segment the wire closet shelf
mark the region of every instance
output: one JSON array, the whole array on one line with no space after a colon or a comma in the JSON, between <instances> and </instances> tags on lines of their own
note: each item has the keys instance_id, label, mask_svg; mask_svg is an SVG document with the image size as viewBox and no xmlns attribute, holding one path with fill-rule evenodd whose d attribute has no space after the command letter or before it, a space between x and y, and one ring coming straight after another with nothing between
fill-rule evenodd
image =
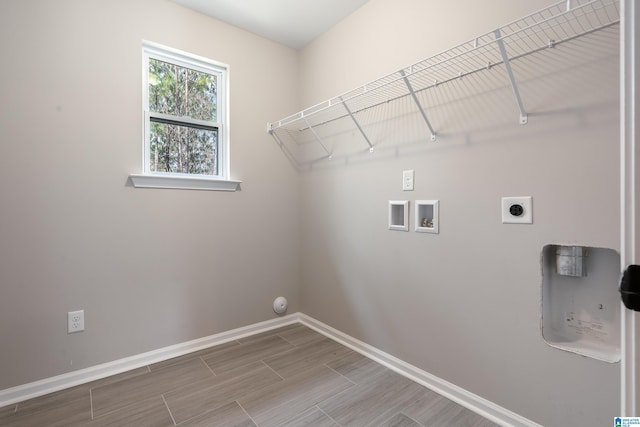
<instances>
[{"instance_id":1,"label":"wire closet shelf","mask_svg":"<svg viewBox=\"0 0 640 427\"><path fill-rule=\"evenodd\" d=\"M286 149L285 141L300 145L310 142L317 143L323 152L322 158L331 158L332 150L317 130L340 119L349 119L352 128L357 130L370 152L374 152L374 146L358 119L358 113L402 98L409 97L426 126L431 141L436 141L437 135L425 110L427 106L422 104L418 95L422 92L471 74L481 73L494 67L503 67L514 96L514 107L519 111L519 123L527 124L527 113L520 95L517 81L511 68L511 62L531 54L554 47L559 44L619 23L620 18L618 0L564 0L461 44L345 93L320 103L273 123L267 123L267 130L282 148ZM286 150L295 162L301 164L294 154Z\"/></svg>"}]
</instances>

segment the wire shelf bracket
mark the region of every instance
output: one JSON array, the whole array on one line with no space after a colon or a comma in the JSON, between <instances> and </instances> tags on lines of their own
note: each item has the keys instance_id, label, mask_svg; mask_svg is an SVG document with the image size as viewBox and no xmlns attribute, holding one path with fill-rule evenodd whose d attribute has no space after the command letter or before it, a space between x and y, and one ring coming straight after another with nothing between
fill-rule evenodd
<instances>
[{"instance_id":1,"label":"wire shelf bracket","mask_svg":"<svg viewBox=\"0 0 640 427\"><path fill-rule=\"evenodd\" d=\"M500 29L496 29L494 32L496 38L496 42L498 46L513 92L520 112L520 124L527 124L528 120L527 114L525 110L524 106L513 71L506 50L503 39L502 38Z\"/></svg>"},{"instance_id":2,"label":"wire shelf bracket","mask_svg":"<svg viewBox=\"0 0 640 427\"><path fill-rule=\"evenodd\" d=\"M359 131L364 138L369 147L369 152L373 154L374 148L372 144L364 131L356 118L347 104L340 96L340 101L341 101L347 113L351 118Z\"/></svg>"},{"instance_id":3,"label":"wire shelf bracket","mask_svg":"<svg viewBox=\"0 0 640 427\"><path fill-rule=\"evenodd\" d=\"M303 119L308 128L312 133L321 147L323 148L327 155L330 160L332 158L332 154L326 147L323 142L322 138L318 135L316 131L309 123L306 117L302 116Z\"/></svg>"},{"instance_id":4,"label":"wire shelf bracket","mask_svg":"<svg viewBox=\"0 0 640 427\"><path fill-rule=\"evenodd\" d=\"M430 131L430 141L436 141L436 134L417 96L410 82L406 76L404 70L400 70L400 75L401 75L406 86L422 117Z\"/></svg>"}]
</instances>

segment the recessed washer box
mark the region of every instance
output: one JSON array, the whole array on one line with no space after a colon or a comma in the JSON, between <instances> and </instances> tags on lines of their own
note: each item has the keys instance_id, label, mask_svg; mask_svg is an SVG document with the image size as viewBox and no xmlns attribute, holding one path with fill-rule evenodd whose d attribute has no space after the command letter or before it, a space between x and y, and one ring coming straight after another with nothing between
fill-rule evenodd
<instances>
[{"instance_id":1,"label":"recessed washer box","mask_svg":"<svg viewBox=\"0 0 640 427\"><path fill-rule=\"evenodd\" d=\"M550 244L543 247L541 257L542 271L541 312L542 320L541 325L543 338L548 345L559 349L611 363L620 361L620 295L618 291L618 284L620 273L620 256L614 249L569 245Z\"/></svg>"},{"instance_id":2,"label":"recessed washer box","mask_svg":"<svg viewBox=\"0 0 640 427\"><path fill-rule=\"evenodd\" d=\"M415 231L418 232L439 234L439 200L415 200Z\"/></svg>"},{"instance_id":3,"label":"recessed washer box","mask_svg":"<svg viewBox=\"0 0 640 427\"><path fill-rule=\"evenodd\" d=\"M502 224L532 224L533 220L532 201L532 196L521 196L517 197L502 197Z\"/></svg>"},{"instance_id":4,"label":"recessed washer box","mask_svg":"<svg viewBox=\"0 0 640 427\"><path fill-rule=\"evenodd\" d=\"M388 226L389 230L405 231L409 231L409 201L402 200L404 201L389 201L389 222Z\"/></svg>"}]
</instances>

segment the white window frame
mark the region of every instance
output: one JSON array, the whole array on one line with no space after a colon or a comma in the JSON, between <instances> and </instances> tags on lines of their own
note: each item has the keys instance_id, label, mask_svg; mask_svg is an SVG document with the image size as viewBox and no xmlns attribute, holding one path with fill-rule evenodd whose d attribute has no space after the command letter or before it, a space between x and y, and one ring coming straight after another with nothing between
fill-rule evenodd
<instances>
[{"instance_id":1,"label":"white window frame","mask_svg":"<svg viewBox=\"0 0 640 427\"><path fill-rule=\"evenodd\" d=\"M230 179L228 108L229 104L228 91L228 65L152 42L143 41L142 48L143 58L142 89L143 121L142 174L131 174L130 178L135 187L152 188L191 189L234 191L238 188L240 181ZM149 108L149 58L155 59L216 76L217 82L217 109L216 116L217 122L198 120L188 117L178 117L161 113L151 112ZM218 131L217 163L218 167L218 175L209 175L157 172L150 171L150 124L152 118L158 119L164 122L196 126Z\"/></svg>"}]
</instances>

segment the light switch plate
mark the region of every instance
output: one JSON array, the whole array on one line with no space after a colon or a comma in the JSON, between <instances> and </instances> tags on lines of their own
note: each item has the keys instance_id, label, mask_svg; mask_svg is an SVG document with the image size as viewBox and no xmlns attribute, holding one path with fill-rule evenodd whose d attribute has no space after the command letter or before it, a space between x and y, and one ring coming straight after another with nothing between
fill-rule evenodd
<instances>
[{"instance_id":1,"label":"light switch plate","mask_svg":"<svg viewBox=\"0 0 640 427\"><path fill-rule=\"evenodd\" d=\"M533 220L532 211L532 196L523 196L519 197L502 197L502 224L532 224Z\"/></svg>"},{"instance_id":2,"label":"light switch plate","mask_svg":"<svg viewBox=\"0 0 640 427\"><path fill-rule=\"evenodd\" d=\"M403 171L403 183L402 185L403 191L413 191L414 189L414 170L407 170Z\"/></svg>"}]
</instances>

